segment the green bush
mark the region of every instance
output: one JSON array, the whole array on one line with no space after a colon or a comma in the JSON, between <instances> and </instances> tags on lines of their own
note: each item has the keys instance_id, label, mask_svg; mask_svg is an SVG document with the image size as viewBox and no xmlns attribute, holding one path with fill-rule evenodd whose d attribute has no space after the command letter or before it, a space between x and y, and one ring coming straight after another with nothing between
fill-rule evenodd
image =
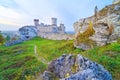
<instances>
[{"instance_id":1,"label":"green bush","mask_svg":"<svg viewBox=\"0 0 120 80\"><path fill-rule=\"evenodd\" d=\"M0 34L0 45L2 45L3 44L5 40L3 36Z\"/></svg>"}]
</instances>

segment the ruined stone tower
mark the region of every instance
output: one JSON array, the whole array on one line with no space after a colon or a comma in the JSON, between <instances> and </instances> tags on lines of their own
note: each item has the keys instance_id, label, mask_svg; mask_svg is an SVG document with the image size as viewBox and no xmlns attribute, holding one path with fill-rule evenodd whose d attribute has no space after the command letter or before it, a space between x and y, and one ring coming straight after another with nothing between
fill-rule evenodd
<instances>
[{"instance_id":1,"label":"ruined stone tower","mask_svg":"<svg viewBox=\"0 0 120 80\"><path fill-rule=\"evenodd\" d=\"M51 18L51 22L53 26L57 26L57 18Z\"/></svg>"},{"instance_id":2,"label":"ruined stone tower","mask_svg":"<svg viewBox=\"0 0 120 80\"><path fill-rule=\"evenodd\" d=\"M51 24L49 24L39 23L39 19L34 19L34 26L37 27L38 31L39 34L42 35L47 34L51 34L55 33L64 34L65 32L65 28L64 24L57 25L57 18L51 18Z\"/></svg>"},{"instance_id":3,"label":"ruined stone tower","mask_svg":"<svg viewBox=\"0 0 120 80\"><path fill-rule=\"evenodd\" d=\"M34 19L34 24L35 26L39 26L39 19Z\"/></svg>"}]
</instances>

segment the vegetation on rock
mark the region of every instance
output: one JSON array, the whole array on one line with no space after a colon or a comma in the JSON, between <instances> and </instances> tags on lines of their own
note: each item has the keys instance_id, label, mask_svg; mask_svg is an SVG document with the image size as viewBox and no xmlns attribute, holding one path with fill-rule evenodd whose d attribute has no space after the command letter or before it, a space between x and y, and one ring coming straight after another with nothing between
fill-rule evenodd
<instances>
[{"instance_id":1,"label":"vegetation on rock","mask_svg":"<svg viewBox=\"0 0 120 80\"><path fill-rule=\"evenodd\" d=\"M76 37L75 40L75 44L79 45L81 43L85 43L90 45L92 45L90 44L95 45L95 42L92 40L88 38L93 35L95 32L93 28L93 23L91 22L90 21L88 27L85 32L81 33L79 32Z\"/></svg>"}]
</instances>

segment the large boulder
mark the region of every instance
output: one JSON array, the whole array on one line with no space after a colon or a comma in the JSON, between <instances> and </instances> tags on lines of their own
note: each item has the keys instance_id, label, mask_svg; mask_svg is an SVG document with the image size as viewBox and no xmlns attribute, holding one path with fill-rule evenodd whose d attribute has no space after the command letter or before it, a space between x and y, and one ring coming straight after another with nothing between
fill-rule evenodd
<instances>
[{"instance_id":1,"label":"large boulder","mask_svg":"<svg viewBox=\"0 0 120 80\"><path fill-rule=\"evenodd\" d=\"M82 42L82 43L77 44L79 45L74 44L75 47L78 48L82 49L83 50L88 50L94 47L92 44L86 42Z\"/></svg>"},{"instance_id":2,"label":"large boulder","mask_svg":"<svg viewBox=\"0 0 120 80\"><path fill-rule=\"evenodd\" d=\"M66 55L65 53L64 55L63 55L59 58L55 60L52 61L49 65L48 69L44 72L43 76L43 80L55 80L56 78L62 80L112 80L112 77L110 73L106 70L105 70L103 66L84 57L79 54L78 53L77 57L71 54Z\"/></svg>"},{"instance_id":3,"label":"large boulder","mask_svg":"<svg viewBox=\"0 0 120 80\"><path fill-rule=\"evenodd\" d=\"M34 26L25 26L19 29L20 37L22 40L28 40L38 35L38 29Z\"/></svg>"}]
</instances>

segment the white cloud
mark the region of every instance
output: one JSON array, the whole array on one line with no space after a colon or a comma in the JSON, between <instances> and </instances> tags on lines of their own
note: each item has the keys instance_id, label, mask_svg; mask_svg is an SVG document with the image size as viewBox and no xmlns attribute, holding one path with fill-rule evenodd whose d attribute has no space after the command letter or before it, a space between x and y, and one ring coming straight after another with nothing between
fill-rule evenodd
<instances>
[{"instance_id":1,"label":"white cloud","mask_svg":"<svg viewBox=\"0 0 120 80\"><path fill-rule=\"evenodd\" d=\"M16 3L20 6L27 12L28 12L28 14L32 19L37 18L39 18L41 22L50 23L50 18L53 17L60 17L60 16L57 11L56 11L54 7L55 7L53 4L52 5L50 0L15 0Z\"/></svg>"},{"instance_id":2,"label":"white cloud","mask_svg":"<svg viewBox=\"0 0 120 80\"><path fill-rule=\"evenodd\" d=\"M15 25L19 25L23 24L23 26L26 22L27 23L26 19L27 21L29 17L27 14L21 12L21 13L13 9L1 6L0 7L0 23L5 24Z\"/></svg>"},{"instance_id":3,"label":"white cloud","mask_svg":"<svg viewBox=\"0 0 120 80\"><path fill-rule=\"evenodd\" d=\"M66 24L67 30L73 30L73 23L79 19L83 17L89 16L93 14L94 10L94 6L97 4L102 7L109 3L110 3L110 0L107 0L106 3L103 3L101 2L105 0L8 0L1 0L0 3L0 23L5 24L21 26L21 27L25 25L29 25L33 24L33 19L36 18L40 19L40 22L44 22L45 23L50 24L51 21L50 20L51 17L57 17L58 19L58 23L62 22ZM6 4L3 6L1 5ZM99 3L101 4L98 4ZM101 5L102 3L102 6Z\"/></svg>"}]
</instances>

